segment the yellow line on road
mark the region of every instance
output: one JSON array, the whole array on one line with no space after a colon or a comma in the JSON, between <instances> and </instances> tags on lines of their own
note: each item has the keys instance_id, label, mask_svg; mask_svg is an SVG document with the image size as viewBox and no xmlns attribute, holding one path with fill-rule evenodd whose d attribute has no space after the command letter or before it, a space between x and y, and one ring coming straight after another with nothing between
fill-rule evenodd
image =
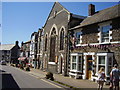
<instances>
[{"instance_id":1,"label":"yellow line on road","mask_svg":"<svg viewBox=\"0 0 120 90\"><path fill-rule=\"evenodd\" d=\"M36 77L34 78L39 78L39 77L34 75L30 73L26 73L29 74L31 76Z\"/></svg>"},{"instance_id":2,"label":"yellow line on road","mask_svg":"<svg viewBox=\"0 0 120 90\"><path fill-rule=\"evenodd\" d=\"M63 88L50 82L43 79L40 79L43 81L50 84L59 88Z\"/></svg>"},{"instance_id":3,"label":"yellow line on road","mask_svg":"<svg viewBox=\"0 0 120 90\"><path fill-rule=\"evenodd\" d=\"M59 88L63 88L50 82L46 80L42 79L39 79L45 82L50 84ZM29 75L35 77L36 78L40 78L34 75L29 73Z\"/></svg>"}]
</instances>

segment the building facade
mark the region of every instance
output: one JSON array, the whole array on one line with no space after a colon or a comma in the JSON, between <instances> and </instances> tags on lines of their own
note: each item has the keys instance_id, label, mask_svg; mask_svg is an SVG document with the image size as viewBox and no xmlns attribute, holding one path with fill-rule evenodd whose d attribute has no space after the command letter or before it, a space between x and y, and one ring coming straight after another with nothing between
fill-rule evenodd
<instances>
[{"instance_id":1,"label":"building facade","mask_svg":"<svg viewBox=\"0 0 120 90\"><path fill-rule=\"evenodd\" d=\"M38 69L41 68L39 69L43 69L43 56L42 58L43 54L43 45L44 47L43 41L44 43L43 38L44 34L43 29L39 29L38 32L38 37L37 50L37 55L38 65Z\"/></svg>"},{"instance_id":2,"label":"building facade","mask_svg":"<svg viewBox=\"0 0 120 90\"><path fill-rule=\"evenodd\" d=\"M70 35L71 38L70 41L72 43L70 53L71 58L70 61L70 70L69 75L72 77L86 79L93 80L93 81L97 79L99 69L101 68L99 67L104 67L105 69L105 73L108 81L110 76L110 71L111 71L114 64L118 64L120 66L120 26L120 13L119 15L120 9L119 10L120 4L97 12L95 12L95 6L91 4L89 6L89 17L88 17L81 22L80 25L70 29L69 30L71 34Z\"/></svg>"},{"instance_id":3,"label":"building facade","mask_svg":"<svg viewBox=\"0 0 120 90\"><path fill-rule=\"evenodd\" d=\"M0 61L3 60L8 61L6 62L17 63L18 62L18 58L20 54L20 48L18 44L18 42L17 40L15 44L4 44L2 45L1 43L0 48Z\"/></svg>"},{"instance_id":4,"label":"building facade","mask_svg":"<svg viewBox=\"0 0 120 90\"><path fill-rule=\"evenodd\" d=\"M31 59L29 63L31 63L34 68L37 68L37 62L38 64L37 57L37 47L38 33L37 32L33 32L31 35L31 39L30 48L30 57Z\"/></svg>"},{"instance_id":5,"label":"building facade","mask_svg":"<svg viewBox=\"0 0 120 90\"><path fill-rule=\"evenodd\" d=\"M20 55L18 59L18 60L22 61L26 61L27 64L29 62L33 60L30 58L30 47L31 41L28 41L24 43L22 42L21 44Z\"/></svg>"},{"instance_id":6,"label":"building facade","mask_svg":"<svg viewBox=\"0 0 120 90\"><path fill-rule=\"evenodd\" d=\"M42 57L43 65L43 69L46 70L50 71L54 73L59 73L65 75L67 75L69 70L69 50L68 45L69 47L69 41L68 43L69 36L68 29L77 25L79 25L79 23L86 17L75 15L71 13L60 4L61 3L55 2L51 11L44 26L42 30L43 36L41 37L43 42Z\"/></svg>"}]
</instances>

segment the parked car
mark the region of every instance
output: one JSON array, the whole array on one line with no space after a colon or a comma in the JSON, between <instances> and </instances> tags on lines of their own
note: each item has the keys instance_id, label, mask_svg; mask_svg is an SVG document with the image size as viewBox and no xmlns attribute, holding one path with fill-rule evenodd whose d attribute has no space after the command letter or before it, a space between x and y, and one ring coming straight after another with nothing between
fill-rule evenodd
<instances>
[{"instance_id":1,"label":"parked car","mask_svg":"<svg viewBox=\"0 0 120 90\"><path fill-rule=\"evenodd\" d=\"M2 65L6 65L7 64L5 60L2 60L0 63Z\"/></svg>"}]
</instances>

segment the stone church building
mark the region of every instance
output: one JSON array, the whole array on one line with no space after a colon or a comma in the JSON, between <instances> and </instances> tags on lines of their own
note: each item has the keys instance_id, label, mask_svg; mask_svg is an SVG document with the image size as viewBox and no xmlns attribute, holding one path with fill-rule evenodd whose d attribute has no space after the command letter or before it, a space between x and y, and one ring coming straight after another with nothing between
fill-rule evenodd
<instances>
[{"instance_id":1,"label":"stone church building","mask_svg":"<svg viewBox=\"0 0 120 90\"><path fill-rule=\"evenodd\" d=\"M68 30L73 27L77 25L79 25L80 22L84 19L86 18L83 16L79 16L71 13L60 4L61 3L55 2L50 13L44 26L42 29L43 36L42 37L43 45L42 58L41 58L43 62L43 68L44 70L48 70L54 73L59 73L64 75L68 75L69 60L68 56L69 58L69 47L68 49L69 43L69 39L68 41L69 37L68 37L69 35Z\"/></svg>"}]
</instances>

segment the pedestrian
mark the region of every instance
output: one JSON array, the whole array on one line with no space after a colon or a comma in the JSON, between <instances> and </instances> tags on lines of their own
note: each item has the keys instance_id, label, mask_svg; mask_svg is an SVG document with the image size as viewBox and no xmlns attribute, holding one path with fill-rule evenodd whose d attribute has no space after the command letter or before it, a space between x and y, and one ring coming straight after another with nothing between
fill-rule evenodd
<instances>
[{"instance_id":1,"label":"pedestrian","mask_svg":"<svg viewBox=\"0 0 120 90\"><path fill-rule=\"evenodd\" d=\"M113 80L112 82L113 78L111 73L110 76L110 84L109 89L112 90L113 90ZM115 67L111 68L114 69L114 68Z\"/></svg>"},{"instance_id":2,"label":"pedestrian","mask_svg":"<svg viewBox=\"0 0 120 90\"><path fill-rule=\"evenodd\" d=\"M112 76L113 89L115 90L119 90L119 82L120 70L116 67L118 67L116 63L114 66L114 70L113 68L110 74L110 76Z\"/></svg>"},{"instance_id":3,"label":"pedestrian","mask_svg":"<svg viewBox=\"0 0 120 90\"><path fill-rule=\"evenodd\" d=\"M97 79L98 85L98 90L102 90L105 80L105 74L104 69L105 68L101 67L98 74L98 81Z\"/></svg>"}]
</instances>

